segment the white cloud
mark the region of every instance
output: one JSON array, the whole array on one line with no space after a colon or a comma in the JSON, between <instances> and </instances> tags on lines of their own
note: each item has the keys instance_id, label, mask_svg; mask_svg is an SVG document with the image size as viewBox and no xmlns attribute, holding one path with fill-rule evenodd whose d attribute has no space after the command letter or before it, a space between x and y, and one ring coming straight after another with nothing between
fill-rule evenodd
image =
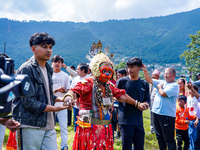
<instances>
[{"instance_id":1,"label":"white cloud","mask_svg":"<svg viewBox=\"0 0 200 150\"><path fill-rule=\"evenodd\" d=\"M22 21L23 20L35 20L39 21L43 20L58 21L70 21L79 22L98 21L102 21L112 19L116 19L120 20L123 19L140 18L144 18L156 16L161 16L180 12L184 11L188 11L200 7L200 0L83 0L47 0L49 1L43 0L9 0L10 1L4 0L0 0L0 18L6 18L18 20Z\"/></svg>"}]
</instances>

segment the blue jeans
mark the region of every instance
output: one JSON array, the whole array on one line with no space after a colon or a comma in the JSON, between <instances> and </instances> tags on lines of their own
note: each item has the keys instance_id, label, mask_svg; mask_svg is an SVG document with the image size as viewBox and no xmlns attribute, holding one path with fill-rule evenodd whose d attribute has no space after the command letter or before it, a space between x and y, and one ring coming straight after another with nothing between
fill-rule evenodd
<instances>
[{"instance_id":1,"label":"blue jeans","mask_svg":"<svg viewBox=\"0 0 200 150\"><path fill-rule=\"evenodd\" d=\"M58 150L57 148L57 144L56 133L55 129L51 130L44 130L32 128L20 128L20 130L17 130L17 135L16 137L18 141L18 136L23 140L19 141L18 142L18 149L23 150Z\"/></svg>"},{"instance_id":2,"label":"blue jeans","mask_svg":"<svg viewBox=\"0 0 200 150\"><path fill-rule=\"evenodd\" d=\"M4 142L4 138L6 127L6 126L0 124L0 150L2 150L3 142Z\"/></svg>"},{"instance_id":3,"label":"blue jeans","mask_svg":"<svg viewBox=\"0 0 200 150\"><path fill-rule=\"evenodd\" d=\"M120 125L120 129L122 138L122 150L132 150L132 144L134 144L134 149L137 150L144 150L144 137L145 133L144 130L143 125Z\"/></svg>"},{"instance_id":4,"label":"blue jeans","mask_svg":"<svg viewBox=\"0 0 200 150\"><path fill-rule=\"evenodd\" d=\"M166 116L162 115L160 115L153 113L154 119L154 123L156 134L156 135L158 142L160 150L166 150L166 147L168 147L168 150L176 150L176 143L174 138L175 122L175 117Z\"/></svg>"},{"instance_id":5,"label":"blue jeans","mask_svg":"<svg viewBox=\"0 0 200 150\"><path fill-rule=\"evenodd\" d=\"M76 125L76 123L79 110L80 109L78 109L74 107L73 106L74 119L74 132L76 132L77 123Z\"/></svg>"},{"instance_id":6,"label":"blue jeans","mask_svg":"<svg viewBox=\"0 0 200 150\"><path fill-rule=\"evenodd\" d=\"M194 122L195 120L191 121L190 122L188 128L188 134L190 142L189 149L190 150L194 150L194 142L196 137L197 131L197 130L194 125Z\"/></svg>"},{"instance_id":7,"label":"blue jeans","mask_svg":"<svg viewBox=\"0 0 200 150\"><path fill-rule=\"evenodd\" d=\"M200 150L200 118L197 126L197 132L194 144L195 150Z\"/></svg>"}]
</instances>

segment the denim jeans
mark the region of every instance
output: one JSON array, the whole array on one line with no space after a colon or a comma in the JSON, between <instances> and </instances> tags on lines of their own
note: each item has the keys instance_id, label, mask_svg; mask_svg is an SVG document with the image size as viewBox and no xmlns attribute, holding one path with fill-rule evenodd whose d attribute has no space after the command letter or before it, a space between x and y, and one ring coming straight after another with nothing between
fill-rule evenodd
<instances>
[{"instance_id":1,"label":"denim jeans","mask_svg":"<svg viewBox=\"0 0 200 150\"><path fill-rule=\"evenodd\" d=\"M4 137L6 128L6 126L0 124L0 150L2 150L2 146L4 141Z\"/></svg>"},{"instance_id":2,"label":"denim jeans","mask_svg":"<svg viewBox=\"0 0 200 150\"><path fill-rule=\"evenodd\" d=\"M168 150L176 150L176 143L174 138L175 122L175 117L166 116L162 115L160 115L153 113L154 117L154 123L156 134L156 135L158 142L160 150L166 150L166 147L168 147Z\"/></svg>"},{"instance_id":3,"label":"denim jeans","mask_svg":"<svg viewBox=\"0 0 200 150\"><path fill-rule=\"evenodd\" d=\"M18 141L18 149L20 149L19 145L21 145L21 150L58 150L57 148L57 144L56 133L55 129L51 130L45 130L30 128L20 128L20 130L17 130L17 137L16 135L17 141L18 139L18 135L22 140L20 142Z\"/></svg>"},{"instance_id":4,"label":"denim jeans","mask_svg":"<svg viewBox=\"0 0 200 150\"><path fill-rule=\"evenodd\" d=\"M195 120L191 121L190 122L188 128L188 134L190 143L189 148L189 150L194 150L194 142L196 137L197 131L197 130L194 125Z\"/></svg>"},{"instance_id":5,"label":"denim jeans","mask_svg":"<svg viewBox=\"0 0 200 150\"><path fill-rule=\"evenodd\" d=\"M195 150L200 150L200 118L197 126L197 133L194 144Z\"/></svg>"}]
</instances>

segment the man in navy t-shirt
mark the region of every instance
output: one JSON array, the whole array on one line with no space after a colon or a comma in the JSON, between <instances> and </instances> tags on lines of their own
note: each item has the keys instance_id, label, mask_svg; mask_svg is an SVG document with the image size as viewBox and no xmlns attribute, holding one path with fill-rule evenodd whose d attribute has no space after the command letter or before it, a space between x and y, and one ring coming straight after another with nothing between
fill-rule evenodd
<instances>
[{"instance_id":1,"label":"man in navy t-shirt","mask_svg":"<svg viewBox=\"0 0 200 150\"><path fill-rule=\"evenodd\" d=\"M128 68L128 71L129 75L125 77L121 78L117 81L117 87L120 89L125 89L127 94L134 99L137 100L135 106L127 103L119 103L119 110L118 114L119 118L118 123L120 126L122 137L122 149L125 150L132 150L132 144L134 144L134 150L143 150L144 148L144 137L145 133L144 131L143 122L142 111L148 109L150 100L149 91L149 84L145 81L139 78L139 72L142 66L142 60L139 58L135 57L130 59L129 59L126 64Z\"/></svg>"}]
</instances>

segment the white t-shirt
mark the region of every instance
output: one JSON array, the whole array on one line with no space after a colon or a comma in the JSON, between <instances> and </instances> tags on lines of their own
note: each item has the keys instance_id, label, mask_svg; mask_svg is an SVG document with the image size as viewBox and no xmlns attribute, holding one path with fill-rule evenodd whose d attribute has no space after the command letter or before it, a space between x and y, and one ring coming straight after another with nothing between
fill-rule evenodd
<instances>
[{"instance_id":1,"label":"white t-shirt","mask_svg":"<svg viewBox=\"0 0 200 150\"><path fill-rule=\"evenodd\" d=\"M57 73L54 72L52 77L53 85L53 90L57 89L61 87L65 87L66 89L70 89L70 79L67 73L66 73L62 71L61 71ZM63 97L65 94L66 93L56 92L54 95L58 97ZM63 105L63 102L57 102L56 101L55 106L62 105Z\"/></svg>"}]
</instances>

